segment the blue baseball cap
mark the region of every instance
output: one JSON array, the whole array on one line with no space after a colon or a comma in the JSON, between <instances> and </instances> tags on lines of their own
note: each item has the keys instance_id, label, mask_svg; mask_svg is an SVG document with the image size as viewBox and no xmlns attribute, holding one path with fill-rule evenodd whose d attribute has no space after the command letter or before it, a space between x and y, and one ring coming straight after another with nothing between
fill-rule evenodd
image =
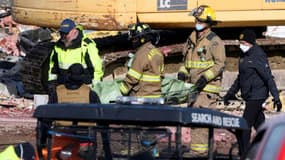
<instances>
[{"instance_id":1,"label":"blue baseball cap","mask_svg":"<svg viewBox=\"0 0 285 160\"><path fill-rule=\"evenodd\" d=\"M60 27L59 32L68 33L74 28L76 27L75 22L73 20L69 19L64 19L62 22Z\"/></svg>"}]
</instances>

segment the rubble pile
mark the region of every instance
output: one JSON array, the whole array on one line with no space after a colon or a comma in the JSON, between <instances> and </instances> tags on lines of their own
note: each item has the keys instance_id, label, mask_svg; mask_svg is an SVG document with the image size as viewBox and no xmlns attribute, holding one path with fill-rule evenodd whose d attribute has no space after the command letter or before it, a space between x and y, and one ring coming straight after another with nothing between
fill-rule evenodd
<instances>
[{"instance_id":1,"label":"rubble pile","mask_svg":"<svg viewBox=\"0 0 285 160\"><path fill-rule=\"evenodd\" d=\"M18 45L17 47L18 38L18 34L23 31L38 28L34 26L30 26L19 24L18 24L13 20L11 15L9 14L5 14L4 17L1 17L1 12L9 12L9 9L8 11L1 9L3 10L0 10L0 51L8 55L19 56L25 56L25 53L19 50Z\"/></svg>"},{"instance_id":2,"label":"rubble pile","mask_svg":"<svg viewBox=\"0 0 285 160\"><path fill-rule=\"evenodd\" d=\"M0 115L1 119L10 118L22 119L23 118L31 118L34 110L34 104L33 100L22 98L16 98L13 96L9 96L9 97L0 94Z\"/></svg>"},{"instance_id":3,"label":"rubble pile","mask_svg":"<svg viewBox=\"0 0 285 160\"><path fill-rule=\"evenodd\" d=\"M22 52L21 54L20 52L16 44L17 44L17 40L18 38L17 34L13 34L11 35L7 35L0 40L0 50L5 53L9 55L18 56L24 56L26 55Z\"/></svg>"},{"instance_id":4,"label":"rubble pile","mask_svg":"<svg viewBox=\"0 0 285 160\"><path fill-rule=\"evenodd\" d=\"M0 6L1 6L0 11L0 34L0 49L3 53L8 54L19 56L19 50L16 45L18 36L17 36L19 31L18 26L18 25L12 18L10 11L10 5L9 1L1 1Z\"/></svg>"},{"instance_id":5,"label":"rubble pile","mask_svg":"<svg viewBox=\"0 0 285 160\"><path fill-rule=\"evenodd\" d=\"M0 63L1 61L0 70L0 119L14 118L18 119L27 118L31 118L33 111L34 107L33 100L29 99L21 98L17 95L13 94L9 94L9 90L16 90L16 85L9 85L14 80L14 76L11 69L9 70L12 63L16 64L20 58L25 56L25 53L20 51L17 45L18 39L18 34L23 31L37 28L34 26L28 26L16 23L12 18L10 11L10 0L1 0L0 5ZM13 61L10 61L12 57ZM14 91L13 93L18 91Z\"/></svg>"}]
</instances>

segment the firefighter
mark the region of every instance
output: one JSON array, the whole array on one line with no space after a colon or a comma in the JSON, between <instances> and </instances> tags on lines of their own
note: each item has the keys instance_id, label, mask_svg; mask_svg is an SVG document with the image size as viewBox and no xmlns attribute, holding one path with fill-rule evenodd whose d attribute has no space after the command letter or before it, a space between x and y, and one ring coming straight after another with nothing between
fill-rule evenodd
<instances>
[{"instance_id":1,"label":"firefighter","mask_svg":"<svg viewBox=\"0 0 285 160\"><path fill-rule=\"evenodd\" d=\"M49 92L55 92L55 86L63 83L66 76L67 70L71 65L75 63L79 63L83 65L84 69L84 73L86 74L86 78L90 79L90 85L94 84L102 79L103 74L102 65L102 61L98 54L98 50L96 47L96 43L84 34L82 26L76 24L70 19L64 19L62 22L59 30L60 34L60 39L56 43L52 52L50 56L48 80L48 86Z\"/></svg>"},{"instance_id":2,"label":"firefighter","mask_svg":"<svg viewBox=\"0 0 285 160\"><path fill-rule=\"evenodd\" d=\"M239 60L239 70L238 75L236 79L227 93L224 97L224 102L227 106L229 104L229 100L234 98L240 88L241 93L241 97L245 100L245 109L243 115L243 117L247 122L249 126L250 130L243 131L243 137L242 135L243 143L243 149L241 155L246 151L250 143L251 128L253 127L256 129L265 121L265 117L262 105L269 96L269 90L274 98L274 106L278 112L282 109L282 104L279 97L279 93L273 76L270 69L266 54L256 43L256 33L252 30L247 29L242 31L239 38L240 48L243 51Z\"/></svg>"},{"instance_id":3,"label":"firefighter","mask_svg":"<svg viewBox=\"0 0 285 160\"><path fill-rule=\"evenodd\" d=\"M26 142L27 143L22 143L14 145L11 145L7 147L1 152L0 153L0 160L35 160L36 158L34 147L31 144Z\"/></svg>"},{"instance_id":4,"label":"firefighter","mask_svg":"<svg viewBox=\"0 0 285 160\"><path fill-rule=\"evenodd\" d=\"M194 87L195 92L194 96L189 95L189 106L194 107L205 107L214 108L216 100L221 89L221 83L222 73L224 69L226 56L225 55L225 48L223 43L219 36L214 33L211 29L212 25L217 25L216 14L214 10L210 6L202 5L197 8L193 9L190 15L195 17L195 29L188 38L184 46L183 52L184 58L184 65L179 70L178 75L178 79L191 83L196 84L191 89L191 93ZM207 136L208 132L206 129L200 130L202 129L193 128L191 133L192 135L190 147L192 151L200 153L206 153L208 149L208 145Z\"/></svg>"},{"instance_id":5,"label":"firefighter","mask_svg":"<svg viewBox=\"0 0 285 160\"><path fill-rule=\"evenodd\" d=\"M155 46L158 42L159 37L157 33L152 30L149 25L142 23L135 24L129 25L129 38L131 41L133 46L136 51L135 56L131 65L124 80L120 85L120 90L123 95L136 96L140 97L153 98L157 98L161 97L161 82L164 69L164 55Z\"/></svg>"}]
</instances>

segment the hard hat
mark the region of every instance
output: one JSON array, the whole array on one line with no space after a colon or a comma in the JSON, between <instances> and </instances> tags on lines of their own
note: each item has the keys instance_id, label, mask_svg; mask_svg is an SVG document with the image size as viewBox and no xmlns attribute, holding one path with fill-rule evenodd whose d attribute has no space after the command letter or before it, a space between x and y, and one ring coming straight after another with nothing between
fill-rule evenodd
<instances>
[{"instance_id":1,"label":"hard hat","mask_svg":"<svg viewBox=\"0 0 285 160\"><path fill-rule=\"evenodd\" d=\"M129 39L140 38L144 35L150 33L151 31L151 29L149 25L144 23L135 23L137 24L132 24L128 26L129 33L128 31L128 33Z\"/></svg>"},{"instance_id":2,"label":"hard hat","mask_svg":"<svg viewBox=\"0 0 285 160\"><path fill-rule=\"evenodd\" d=\"M190 15L195 17L198 21L204 22L215 25L217 24L216 14L215 10L213 10L210 6L204 5L202 5L197 8L193 9L191 13L190 14Z\"/></svg>"}]
</instances>

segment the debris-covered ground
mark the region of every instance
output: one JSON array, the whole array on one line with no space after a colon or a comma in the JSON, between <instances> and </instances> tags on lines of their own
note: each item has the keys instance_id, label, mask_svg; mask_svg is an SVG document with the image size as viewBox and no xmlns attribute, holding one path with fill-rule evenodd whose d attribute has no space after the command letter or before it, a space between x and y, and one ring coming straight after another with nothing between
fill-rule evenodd
<instances>
[{"instance_id":1,"label":"debris-covered ground","mask_svg":"<svg viewBox=\"0 0 285 160\"><path fill-rule=\"evenodd\" d=\"M9 97L1 96L0 101L0 150L7 146L7 145L21 142L26 141L28 141L34 144L35 142L35 129L36 121L32 116L34 110L33 101L33 100L26 99L22 98L14 98L13 96Z\"/></svg>"},{"instance_id":2,"label":"debris-covered ground","mask_svg":"<svg viewBox=\"0 0 285 160\"><path fill-rule=\"evenodd\" d=\"M1 150L11 144L13 144L23 142L30 142L33 144L35 144L35 126L36 122L35 120L30 118L31 113L29 113L29 114L25 112L26 116L30 115L29 116L29 118L1 118L0 121L0 150Z\"/></svg>"},{"instance_id":3,"label":"debris-covered ground","mask_svg":"<svg viewBox=\"0 0 285 160\"><path fill-rule=\"evenodd\" d=\"M34 144L35 140L35 127L36 121L32 117L34 107L33 100L29 99L21 98L14 94L16 89L12 87L7 86L4 82L4 77L10 73L5 73L6 69L10 63L5 63L8 56L11 61L17 60L26 55L17 48L18 34L19 33L25 30L37 28L34 26L29 26L18 24L13 21L12 17L9 13L11 2L10 0L1 0L0 3L0 59L1 63L0 78L0 151L5 147L10 144L18 143L24 141L28 141ZM11 84L12 79L9 83Z\"/></svg>"},{"instance_id":4,"label":"debris-covered ground","mask_svg":"<svg viewBox=\"0 0 285 160\"><path fill-rule=\"evenodd\" d=\"M4 148L10 144L13 144L25 141L32 142L30 143L35 144L35 135L36 119L32 118L33 113L35 108L34 102L32 98L28 99L18 95L19 89L22 85L19 79L15 80L14 77L7 82L7 79L3 79L2 75L8 75L7 77L11 78L8 73L5 73L5 70L1 70L1 62L0 65L0 151ZM18 34L23 31L38 28L35 26L29 26L18 24L14 21L10 15L1 17L2 16L1 15L5 15L9 8L2 4L5 0L0 1L0 15L1 18L0 23L0 61L5 60L6 62L8 56L9 61L14 62L24 57L26 54L20 50L17 45L18 38ZM216 149L221 153L226 153L229 151L231 144L236 141L233 135L227 131L223 130L215 130L215 141ZM230 108L226 111L222 110L228 113L238 115L242 115L242 108L244 104L233 104L234 107ZM271 100L270 99L267 105L267 109L272 108ZM12 85L7 87L7 84L12 84ZM221 108L223 107L223 104L220 104ZM168 68L176 68L172 66ZM7 64L9 65L11 63L4 63Z\"/></svg>"}]
</instances>

